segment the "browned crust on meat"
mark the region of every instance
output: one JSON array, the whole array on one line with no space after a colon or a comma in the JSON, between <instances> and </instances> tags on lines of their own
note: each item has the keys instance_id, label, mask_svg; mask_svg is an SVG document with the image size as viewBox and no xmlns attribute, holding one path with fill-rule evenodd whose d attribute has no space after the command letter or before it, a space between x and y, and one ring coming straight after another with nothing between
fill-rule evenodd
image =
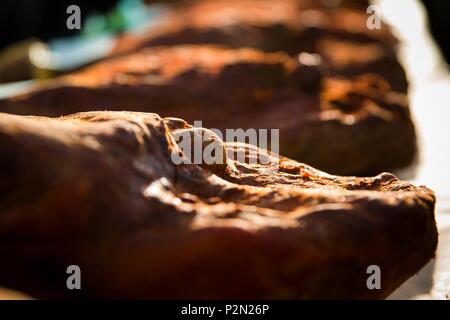
<instances>
[{"instance_id":1,"label":"browned crust on meat","mask_svg":"<svg viewBox=\"0 0 450 320\"><path fill-rule=\"evenodd\" d=\"M201 120L205 127L223 130L229 128L280 128L281 153L331 173L365 175L406 166L412 162L416 152L414 126L411 121L405 96L391 91L387 83L375 75L367 74L351 81L329 77L321 66L305 67L297 58L281 53L266 53L253 49L229 49L218 46L187 46L161 47L142 50L134 54L106 61L76 73L42 84L32 91L0 102L0 111L28 115L54 116L93 110L122 110L126 104L129 111L145 111L183 118L190 122Z\"/></svg>"},{"instance_id":2,"label":"browned crust on meat","mask_svg":"<svg viewBox=\"0 0 450 320\"><path fill-rule=\"evenodd\" d=\"M175 165L170 160L171 154L180 152L172 137L176 130L197 130L180 120L164 119L154 114L123 112L89 112L55 119L0 114L0 164L3 169L0 179L0 255L7 258L0 265L0 285L21 290L38 297L149 298L207 299L224 298L242 299L384 298L433 257L437 241L433 192L425 187L414 186L386 173L370 178L342 177L329 175L303 164L242 144L224 145L230 153L245 151L249 155L256 152L275 160L271 166L227 160L222 171L216 175L207 166ZM82 268L83 288L78 294L66 289L66 266L76 264ZM376 264L382 269L382 290L367 290L367 266Z\"/></svg>"},{"instance_id":3,"label":"browned crust on meat","mask_svg":"<svg viewBox=\"0 0 450 320\"><path fill-rule=\"evenodd\" d=\"M396 56L396 38L391 34L390 27L381 21L381 29L369 29L367 25L368 15L365 10L368 5L362 10L350 5L336 8L329 8L320 5L320 1L308 1L286 0L277 1L265 0L205 0L186 4L171 12L158 26L139 36L129 35L119 38L112 55L128 53L140 48L165 45L196 44L219 44L235 48L251 47L270 52L282 50L294 56L303 51L320 53L329 66L333 74L348 77L353 77L366 73L375 73L384 77L396 91L406 92L408 86L405 73ZM346 59L341 59L344 54Z\"/></svg>"}]
</instances>

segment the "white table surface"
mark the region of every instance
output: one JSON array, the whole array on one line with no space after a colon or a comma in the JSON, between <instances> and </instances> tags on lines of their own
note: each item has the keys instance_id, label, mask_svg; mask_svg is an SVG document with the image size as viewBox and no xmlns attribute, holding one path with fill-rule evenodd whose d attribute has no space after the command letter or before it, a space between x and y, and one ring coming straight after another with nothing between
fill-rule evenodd
<instances>
[{"instance_id":1,"label":"white table surface","mask_svg":"<svg viewBox=\"0 0 450 320\"><path fill-rule=\"evenodd\" d=\"M407 72L411 85L409 95L411 108L419 138L419 155L416 163L409 168L396 172L398 176L416 184L425 185L434 190L437 197L436 216L439 232L439 243L436 258L429 263L417 274L406 282L388 298L393 299L450 299L450 142L450 74L426 28L426 19L424 9L417 0L380 0L376 2L385 20L394 27L397 35L402 41L400 53L401 60Z\"/></svg>"}]
</instances>

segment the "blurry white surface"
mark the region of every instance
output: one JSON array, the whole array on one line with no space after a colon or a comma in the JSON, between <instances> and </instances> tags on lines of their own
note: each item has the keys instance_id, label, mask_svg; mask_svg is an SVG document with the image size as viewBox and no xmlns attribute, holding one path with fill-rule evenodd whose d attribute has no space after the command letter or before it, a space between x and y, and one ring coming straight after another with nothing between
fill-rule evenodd
<instances>
[{"instance_id":1,"label":"blurry white surface","mask_svg":"<svg viewBox=\"0 0 450 320\"><path fill-rule=\"evenodd\" d=\"M416 184L425 185L433 189L437 197L436 218L440 234L437 254L435 259L391 295L390 299L450 299L450 147L449 143L450 131L450 74L429 34L426 29L426 17L424 9L418 0L378 0L378 4L384 19L394 27L397 35L402 40L402 45L400 49L401 60L407 71L411 86L409 91L410 103L419 139L419 156L416 164L404 170L397 172L399 176Z\"/></svg>"}]
</instances>

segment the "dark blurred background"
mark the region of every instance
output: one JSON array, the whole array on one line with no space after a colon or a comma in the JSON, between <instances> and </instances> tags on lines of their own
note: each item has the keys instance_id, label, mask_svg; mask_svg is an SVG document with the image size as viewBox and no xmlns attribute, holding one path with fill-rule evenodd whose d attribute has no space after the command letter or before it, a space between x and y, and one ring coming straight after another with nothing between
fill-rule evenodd
<instances>
[{"instance_id":1,"label":"dark blurred background","mask_svg":"<svg viewBox=\"0 0 450 320\"><path fill-rule=\"evenodd\" d=\"M79 32L78 30L69 30L66 26L66 20L69 15L65 12L69 6L74 4L79 6L82 12L81 17L83 22L91 13L105 13L109 11L117 4L119 0L1 0L0 27L0 48L4 47L15 42L31 38L37 38L44 41L57 37L71 36Z\"/></svg>"},{"instance_id":2,"label":"dark blurred background","mask_svg":"<svg viewBox=\"0 0 450 320\"><path fill-rule=\"evenodd\" d=\"M0 95L6 84L24 81L32 79L44 79L49 78L72 71L99 60L109 54L116 42L116 35L125 32L139 32L164 16L164 11L168 7L154 0L2 0L0 6ZM79 6L80 29L68 29L67 22L73 23L74 11L67 9L73 5Z\"/></svg>"},{"instance_id":3,"label":"dark blurred background","mask_svg":"<svg viewBox=\"0 0 450 320\"><path fill-rule=\"evenodd\" d=\"M432 34L439 46L447 62L450 63L450 17L449 19L450 11L450 1L446 0L422 0L428 14L429 22L429 26Z\"/></svg>"}]
</instances>

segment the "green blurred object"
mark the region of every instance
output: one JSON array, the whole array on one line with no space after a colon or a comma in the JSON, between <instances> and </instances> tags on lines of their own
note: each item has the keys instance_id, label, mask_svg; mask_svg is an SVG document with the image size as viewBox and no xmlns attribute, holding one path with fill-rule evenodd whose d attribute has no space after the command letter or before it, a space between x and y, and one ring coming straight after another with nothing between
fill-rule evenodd
<instances>
[{"instance_id":1,"label":"green blurred object","mask_svg":"<svg viewBox=\"0 0 450 320\"><path fill-rule=\"evenodd\" d=\"M106 18L103 15L99 14L94 14L89 16L88 16L82 29L82 33L87 36L93 36L104 32L107 28Z\"/></svg>"},{"instance_id":2,"label":"green blurred object","mask_svg":"<svg viewBox=\"0 0 450 320\"><path fill-rule=\"evenodd\" d=\"M85 21L81 34L72 37L51 39L47 44L35 39L30 39L14 44L0 52L0 83L20 81L31 79L44 79L49 78L72 71L108 56L116 43L115 34L123 32L138 32L142 29L150 28L154 24L168 12L168 6L161 4L146 5L140 0L121 0L118 5L105 15L95 13L88 16ZM7 91L11 92L9 86Z\"/></svg>"},{"instance_id":3,"label":"green blurred object","mask_svg":"<svg viewBox=\"0 0 450 320\"><path fill-rule=\"evenodd\" d=\"M14 44L9 46L0 52L0 83L4 83L20 81L32 78L47 78L55 75L51 71L41 67L47 58L46 53L48 49L45 43L39 41L39 39L31 38Z\"/></svg>"},{"instance_id":4,"label":"green blurred object","mask_svg":"<svg viewBox=\"0 0 450 320\"><path fill-rule=\"evenodd\" d=\"M142 0L122 0L116 5L117 6L104 16L98 13L94 13L89 15L82 30L82 34L88 36L94 36L103 33L115 33L132 30L144 24L149 21L150 14L149 13L149 7L144 4Z\"/></svg>"}]
</instances>

